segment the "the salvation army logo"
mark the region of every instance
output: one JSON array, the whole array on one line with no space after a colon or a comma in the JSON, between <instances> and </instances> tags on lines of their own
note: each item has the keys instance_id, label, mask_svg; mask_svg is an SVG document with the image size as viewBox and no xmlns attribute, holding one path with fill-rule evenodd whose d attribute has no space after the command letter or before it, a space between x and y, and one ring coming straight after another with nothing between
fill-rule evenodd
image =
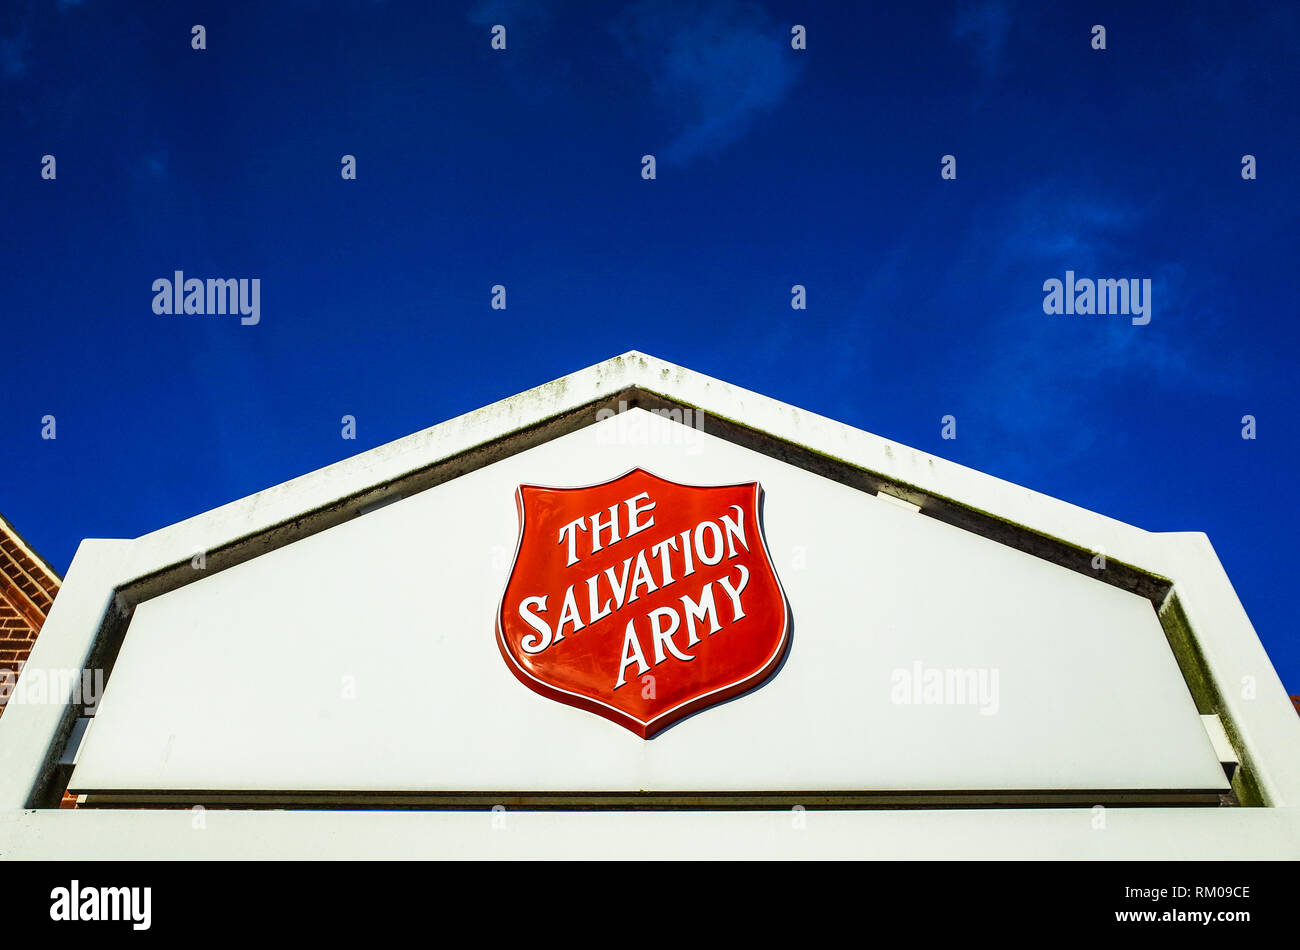
<instances>
[{"instance_id":1,"label":"the salvation army logo","mask_svg":"<svg viewBox=\"0 0 1300 950\"><path fill-rule=\"evenodd\" d=\"M498 615L496 639L507 664L521 682L546 697L597 713L647 739L686 715L749 690L767 678L781 662L789 642L789 609L763 538L760 517L761 488L757 482L703 487L676 484L638 468L607 483L577 489L520 485L516 497L520 521L519 546Z\"/></svg>"}]
</instances>

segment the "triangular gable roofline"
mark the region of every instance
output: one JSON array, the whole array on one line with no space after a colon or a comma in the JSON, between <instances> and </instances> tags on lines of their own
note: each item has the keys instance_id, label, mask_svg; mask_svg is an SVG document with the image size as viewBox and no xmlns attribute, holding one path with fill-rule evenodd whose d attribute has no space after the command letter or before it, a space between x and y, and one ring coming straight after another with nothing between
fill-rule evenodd
<instances>
[{"instance_id":1,"label":"triangular gable roofline","mask_svg":"<svg viewBox=\"0 0 1300 950\"><path fill-rule=\"evenodd\" d=\"M10 521L0 513L0 536L8 536L29 557L35 562L38 567L54 580L56 585L62 581L62 576L23 536Z\"/></svg>"},{"instance_id":2,"label":"triangular gable roofline","mask_svg":"<svg viewBox=\"0 0 1300 950\"><path fill-rule=\"evenodd\" d=\"M637 351L631 351L138 538L132 550L142 583L123 593L134 604L195 577L188 564L201 551L209 574L597 421L597 413L636 407L654 410L690 409L706 431L874 494L878 490L921 506L922 512L1087 573L1095 550L1105 550L1109 567L1104 579L1160 603L1169 589L1146 531Z\"/></svg>"},{"instance_id":3,"label":"triangular gable roofline","mask_svg":"<svg viewBox=\"0 0 1300 950\"><path fill-rule=\"evenodd\" d=\"M78 550L28 667L42 669L110 667L136 603L365 512L595 422L601 408L689 409L703 413L707 432L873 493L882 489L920 505L922 514L961 525L1087 573L1092 551L1105 551L1105 568L1093 575L1151 597L1201 714L1217 714L1241 762L1232 786L1241 800L1275 807L1212 809L1225 834L1204 837L1205 809L1135 809L1129 833L1114 839L1114 857L1183 854L1193 837L1203 856L1285 855L1298 839L1296 809L1283 807L1300 802L1300 761L1293 754L1300 726L1289 699L1205 534L1151 533L644 354L631 352L131 541L87 539ZM9 765L0 776L0 844L29 841L32 855L81 848L93 828L109 842L106 823L116 816L88 812L79 823L61 824L45 812L58 802L55 764L79 711L69 695L62 703L12 705L0 721L0 744ZM1094 832L1067 809L1048 826L989 828L987 811L949 817L957 831L940 852L1036 856L1093 853ZM411 831L438 819L422 813L394 816L353 814L370 848L393 854L415 854ZM163 815L152 836L111 839L122 854L187 854L193 834ZM223 854L238 855L264 839L263 815L233 811ZM274 837L285 855L320 856L320 836L297 837L286 824ZM926 833L913 840L889 813L854 813L842 819L846 835L860 819L883 823L917 847L927 847ZM880 835L850 836L848 852L870 854ZM192 570L191 559L202 551L206 570ZM629 840L605 831L591 841ZM581 824L589 820L577 813L565 820ZM636 817L614 819L630 828ZM568 825L555 826L568 842Z\"/></svg>"}]
</instances>

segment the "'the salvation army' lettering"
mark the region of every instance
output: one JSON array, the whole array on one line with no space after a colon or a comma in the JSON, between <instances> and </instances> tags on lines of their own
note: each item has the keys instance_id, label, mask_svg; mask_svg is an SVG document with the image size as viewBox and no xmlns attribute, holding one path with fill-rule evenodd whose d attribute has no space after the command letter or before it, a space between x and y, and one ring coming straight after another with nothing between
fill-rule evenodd
<instances>
[{"instance_id":1,"label":"'the salvation army' lettering","mask_svg":"<svg viewBox=\"0 0 1300 950\"><path fill-rule=\"evenodd\" d=\"M646 614L653 645L654 666L662 664L670 655L681 661L692 661L694 656L682 653L672 638L684 625L688 648L700 642L695 623L707 621L709 637L721 630L714 592L715 579L730 601L730 621L745 617L740 595L748 584L750 570L743 564L736 565L736 581L723 574L699 584L687 585L687 579L727 558L731 560L748 550L743 507L731 505L732 514L722 513L716 521L708 520L629 555L617 567L609 567L565 589L556 625L553 631L546 616L551 595L524 597L519 605L519 615L538 635L523 638L520 647L530 655L539 653L564 639L566 627L573 634L650 594L679 583L692 589L679 595L680 605L659 606ZM634 618L627 621L616 689L624 686L626 669L635 662L638 675L649 671ZM607 530L606 545L619 544L619 505L613 505L603 526L597 515L592 515L592 555L603 548L599 534ZM624 501L630 516L625 539L654 525L653 514L641 525L634 516L657 507L646 491ZM570 567L578 563L573 537L587 523L585 516L560 529L560 544L569 536ZM585 598L575 597L575 586L585 590ZM640 501L649 502L642 508L636 507Z\"/></svg>"},{"instance_id":2,"label":"'the salvation army' lettering","mask_svg":"<svg viewBox=\"0 0 1300 950\"><path fill-rule=\"evenodd\" d=\"M606 716L646 738L688 714L756 686L777 667L788 643L788 609L764 542L759 521L760 486L755 482L724 486L686 486L637 469L619 478L587 489L520 486L516 496L522 528L519 547L498 618L498 645L514 675L541 695Z\"/></svg>"}]
</instances>

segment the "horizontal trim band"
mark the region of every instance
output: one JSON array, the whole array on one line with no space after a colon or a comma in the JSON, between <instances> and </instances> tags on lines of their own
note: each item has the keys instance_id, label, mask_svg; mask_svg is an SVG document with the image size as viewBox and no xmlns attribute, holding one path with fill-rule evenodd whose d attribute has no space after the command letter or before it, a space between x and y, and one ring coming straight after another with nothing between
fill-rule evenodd
<instances>
[{"instance_id":1,"label":"horizontal trim band","mask_svg":"<svg viewBox=\"0 0 1300 950\"><path fill-rule=\"evenodd\" d=\"M360 810L389 808L479 810L499 805L509 808L535 810L650 810L703 809L707 810L790 809L799 806L809 809L910 808L1087 807L1098 805L1134 807L1220 806L1223 794L1222 790L1172 789L905 791L898 790L731 792L484 792L416 791L160 790L68 790L84 799L78 807L118 807L332 809Z\"/></svg>"}]
</instances>

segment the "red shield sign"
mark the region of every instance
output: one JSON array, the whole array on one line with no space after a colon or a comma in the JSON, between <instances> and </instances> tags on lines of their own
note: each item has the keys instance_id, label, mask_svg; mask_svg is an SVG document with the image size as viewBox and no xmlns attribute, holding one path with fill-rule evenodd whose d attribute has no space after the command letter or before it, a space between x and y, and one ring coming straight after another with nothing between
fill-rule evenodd
<instances>
[{"instance_id":1,"label":"red shield sign","mask_svg":"<svg viewBox=\"0 0 1300 950\"><path fill-rule=\"evenodd\" d=\"M789 644L789 610L761 531L759 483L701 487L676 484L638 468L605 484L581 488L549 488L522 484L516 494L521 529L515 560L498 615L496 639L507 664L519 681L546 697L602 715L647 739L688 714L743 693L764 681L779 665Z\"/></svg>"}]
</instances>

